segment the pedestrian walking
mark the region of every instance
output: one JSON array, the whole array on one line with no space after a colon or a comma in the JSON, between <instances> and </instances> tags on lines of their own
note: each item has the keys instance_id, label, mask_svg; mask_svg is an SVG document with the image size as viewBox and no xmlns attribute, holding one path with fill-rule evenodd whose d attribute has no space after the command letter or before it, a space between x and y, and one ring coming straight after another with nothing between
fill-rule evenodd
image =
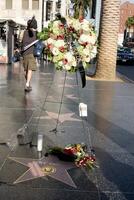
<instances>
[{"instance_id":1,"label":"pedestrian walking","mask_svg":"<svg viewBox=\"0 0 134 200\"><path fill-rule=\"evenodd\" d=\"M23 52L23 61L25 76L26 81L25 90L26 92L30 92L32 89L31 85L30 84L32 78L32 74L34 70L35 72L37 68L36 64L36 60L33 54L34 49L34 45L31 46L27 49L24 51ZM27 24L27 28L24 32L22 40L22 49L28 45L32 44L37 38L37 22L34 16L32 19L28 20Z\"/></svg>"}]
</instances>

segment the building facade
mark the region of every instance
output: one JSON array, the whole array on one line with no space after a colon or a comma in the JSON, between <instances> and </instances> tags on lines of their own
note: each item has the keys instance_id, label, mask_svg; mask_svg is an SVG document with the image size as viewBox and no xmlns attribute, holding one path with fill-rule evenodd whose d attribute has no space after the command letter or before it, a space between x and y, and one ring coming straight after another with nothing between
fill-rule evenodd
<instances>
[{"instance_id":1,"label":"building facade","mask_svg":"<svg viewBox=\"0 0 134 200\"><path fill-rule=\"evenodd\" d=\"M101 12L102 0L96 0L94 6L95 8L93 14L94 12L94 16L91 17L95 17L95 29L97 33L97 37L99 34L100 24Z\"/></svg>"},{"instance_id":2,"label":"building facade","mask_svg":"<svg viewBox=\"0 0 134 200\"><path fill-rule=\"evenodd\" d=\"M121 46L122 45L124 38L124 31L128 31L126 29L126 25L125 25L128 18L129 17L130 17L134 16L134 4L129 2L124 2L126 3L121 4L120 9L120 20L119 27L118 42ZM131 30L130 31L131 33Z\"/></svg>"},{"instance_id":3,"label":"building facade","mask_svg":"<svg viewBox=\"0 0 134 200\"><path fill-rule=\"evenodd\" d=\"M43 28L42 27L47 25L47 20L55 19L54 18L56 13L59 12L64 16L66 15L66 0L1 0L0 3L0 19L11 19L18 23L25 25L26 25L27 21L28 20L34 15L36 18L38 22L38 29L39 31Z\"/></svg>"}]
</instances>

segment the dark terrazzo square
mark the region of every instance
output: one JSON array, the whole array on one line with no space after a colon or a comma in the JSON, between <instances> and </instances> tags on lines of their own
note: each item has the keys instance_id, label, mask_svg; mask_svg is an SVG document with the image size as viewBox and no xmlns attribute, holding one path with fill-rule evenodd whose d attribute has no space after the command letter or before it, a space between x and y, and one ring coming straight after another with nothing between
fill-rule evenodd
<instances>
[{"instance_id":1,"label":"dark terrazzo square","mask_svg":"<svg viewBox=\"0 0 134 200\"><path fill-rule=\"evenodd\" d=\"M46 102L50 102L61 103L63 101L62 98L62 93L61 92L57 92L53 89L51 89L48 94L46 98Z\"/></svg>"},{"instance_id":2,"label":"dark terrazzo square","mask_svg":"<svg viewBox=\"0 0 134 200\"><path fill-rule=\"evenodd\" d=\"M118 151L116 152L124 151L124 150L129 152L132 153L134 152L134 148L133 143L134 136L133 133L128 131L123 128L122 129L119 123L118 126L116 124L112 123L105 119L105 120L102 118L96 115L91 115L91 112L89 117L88 115L88 117L87 121L89 125L88 125L92 136L92 140L94 145L106 149L108 148L108 151ZM98 141L97 139L98 137Z\"/></svg>"},{"instance_id":3,"label":"dark terrazzo square","mask_svg":"<svg viewBox=\"0 0 134 200\"><path fill-rule=\"evenodd\" d=\"M89 138L86 132L87 131L86 129L84 130L82 126L68 126L60 125L57 130L58 130L57 134L56 135L58 139L59 137L58 144L63 146L63 147L68 144L80 143L84 143L88 145L90 145L88 144L92 141L89 141Z\"/></svg>"},{"instance_id":4,"label":"dark terrazzo square","mask_svg":"<svg viewBox=\"0 0 134 200\"><path fill-rule=\"evenodd\" d=\"M39 155L37 151L37 147L35 146L31 146L28 144L24 145L20 145L16 146L16 148L12 151L10 153L7 158L8 160L9 161L11 160L9 159L8 158L9 157L14 157L29 158L38 159L39 157Z\"/></svg>"},{"instance_id":5,"label":"dark terrazzo square","mask_svg":"<svg viewBox=\"0 0 134 200\"><path fill-rule=\"evenodd\" d=\"M60 190L52 189L52 190L41 188L43 189L35 188L31 188L21 187L23 186L16 187L2 186L0 189L1 198L4 200L12 200L16 199L23 200L45 200L43 199L52 200L71 200L75 200L75 199L79 200L83 199L84 200L99 200L98 193L94 192L88 192L76 191L64 190Z\"/></svg>"},{"instance_id":6,"label":"dark terrazzo square","mask_svg":"<svg viewBox=\"0 0 134 200\"><path fill-rule=\"evenodd\" d=\"M112 193L108 192L105 192L100 194L100 199L103 200L133 200L134 198L134 193L122 193L116 192Z\"/></svg>"},{"instance_id":7,"label":"dark terrazzo square","mask_svg":"<svg viewBox=\"0 0 134 200\"><path fill-rule=\"evenodd\" d=\"M50 125L48 126L52 125L52 126L54 125L55 127L58 122L57 119L58 121L59 113L60 105L59 103L51 102L47 102L45 103L44 103L42 107L37 109L37 110L34 114L32 119L32 123L37 123L37 125Z\"/></svg>"},{"instance_id":8,"label":"dark terrazzo square","mask_svg":"<svg viewBox=\"0 0 134 200\"><path fill-rule=\"evenodd\" d=\"M7 157L10 152L10 150L6 144L5 143L1 144L0 145L0 171Z\"/></svg>"},{"instance_id":9,"label":"dark terrazzo square","mask_svg":"<svg viewBox=\"0 0 134 200\"><path fill-rule=\"evenodd\" d=\"M26 108L24 109L31 109L35 110L38 106L42 105L44 102L45 96L43 100L42 95L38 96L40 95L35 96L33 93L25 93L23 99L22 97L22 101L23 105L22 106Z\"/></svg>"},{"instance_id":10,"label":"dark terrazzo square","mask_svg":"<svg viewBox=\"0 0 134 200\"><path fill-rule=\"evenodd\" d=\"M78 105L80 101L79 97L78 92L77 90L72 90L72 88L70 92L70 89L65 88L67 89L64 90L63 103L73 104L74 105Z\"/></svg>"},{"instance_id":11,"label":"dark terrazzo square","mask_svg":"<svg viewBox=\"0 0 134 200\"><path fill-rule=\"evenodd\" d=\"M0 128L1 126L0 131L0 143L5 142L6 142L16 135L18 130L23 126L23 123L10 123L2 122L4 123L0 123Z\"/></svg>"},{"instance_id":12,"label":"dark terrazzo square","mask_svg":"<svg viewBox=\"0 0 134 200\"><path fill-rule=\"evenodd\" d=\"M83 127L81 126L73 127L75 126L61 126L63 125L57 126L53 124L52 126L48 124L47 125L39 124L39 126L37 127L33 126L32 129L34 131L30 133L33 135L32 139L32 143L36 145L37 144L37 140L38 134L42 134L44 138L43 139L43 143L44 149L47 149L48 147L57 146L61 146L63 147L67 145L67 144L74 143L84 143L90 148L91 146L90 135L89 135L86 133L87 129L83 130Z\"/></svg>"},{"instance_id":13,"label":"dark terrazzo square","mask_svg":"<svg viewBox=\"0 0 134 200\"><path fill-rule=\"evenodd\" d=\"M4 97L2 94L0 101L0 107L8 107L13 108L20 107L24 106L22 103L9 95L5 95Z\"/></svg>"},{"instance_id":14,"label":"dark terrazzo square","mask_svg":"<svg viewBox=\"0 0 134 200\"><path fill-rule=\"evenodd\" d=\"M106 151L110 153L113 152L121 153L121 152L123 153L127 151L113 141L108 137L104 135L99 131L98 131L92 127L89 127L91 137L92 145L95 149L99 149L97 148L104 150L102 151Z\"/></svg>"},{"instance_id":15,"label":"dark terrazzo square","mask_svg":"<svg viewBox=\"0 0 134 200\"><path fill-rule=\"evenodd\" d=\"M96 174L100 190L103 191L117 192L130 193L134 193L134 172L133 167L134 169L134 163L132 155L120 153L111 154L101 149L95 149L96 151L96 156L98 161L99 167L96 171Z\"/></svg>"},{"instance_id":16,"label":"dark terrazzo square","mask_svg":"<svg viewBox=\"0 0 134 200\"><path fill-rule=\"evenodd\" d=\"M65 113L69 111L74 112L78 115L79 115L79 104L73 104L73 100L72 103L68 104L64 103L61 105L61 113Z\"/></svg>"},{"instance_id":17,"label":"dark terrazzo square","mask_svg":"<svg viewBox=\"0 0 134 200\"><path fill-rule=\"evenodd\" d=\"M9 122L16 123L16 122L21 123L23 122L26 123L32 115L33 111L34 110L19 109L15 109L1 108L0 111L1 115L0 116L0 121L1 123L4 122L2 123L7 122L5 123Z\"/></svg>"}]
</instances>

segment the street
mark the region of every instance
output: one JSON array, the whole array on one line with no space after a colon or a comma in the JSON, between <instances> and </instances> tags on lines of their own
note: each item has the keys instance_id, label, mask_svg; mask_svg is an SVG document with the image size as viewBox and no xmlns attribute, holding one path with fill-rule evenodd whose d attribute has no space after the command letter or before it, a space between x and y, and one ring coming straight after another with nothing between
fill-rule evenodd
<instances>
[{"instance_id":1,"label":"street","mask_svg":"<svg viewBox=\"0 0 134 200\"><path fill-rule=\"evenodd\" d=\"M127 80L131 82L133 82L134 80L134 64L129 65L131 64L127 63L129 64L126 63L124 63L116 66L118 67L116 69L119 74L120 72L121 77L122 76Z\"/></svg>"}]
</instances>

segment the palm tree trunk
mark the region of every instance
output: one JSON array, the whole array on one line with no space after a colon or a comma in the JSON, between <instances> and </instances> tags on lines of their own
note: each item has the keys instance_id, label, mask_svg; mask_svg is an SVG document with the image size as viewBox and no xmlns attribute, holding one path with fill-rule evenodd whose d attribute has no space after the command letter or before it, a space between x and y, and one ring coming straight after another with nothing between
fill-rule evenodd
<instances>
[{"instance_id":1,"label":"palm tree trunk","mask_svg":"<svg viewBox=\"0 0 134 200\"><path fill-rule=\"evenodd\" d=\"M99 45L98 55L97 70L96 77L102 79L107 79L111 80L115 78L116 74L116 65L117 47L117 43L119 24L119 12L120 0L102 0L102 9L100 26Z\"/></svg>"}]
</instances>

